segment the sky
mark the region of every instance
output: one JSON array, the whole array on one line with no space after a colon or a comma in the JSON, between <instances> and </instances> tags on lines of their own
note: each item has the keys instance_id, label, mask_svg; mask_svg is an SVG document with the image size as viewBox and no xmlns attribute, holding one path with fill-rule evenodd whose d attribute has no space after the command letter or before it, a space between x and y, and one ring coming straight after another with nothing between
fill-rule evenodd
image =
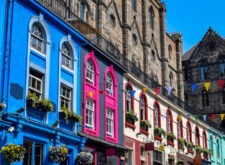
<instances>
[{"instance_id":1,"label":"sky","mask_svg":"<svg viewBox=\"0 0 225 165\"><path fill-rule=\"evenodd\" d=\"M166 24L167 32L180 32L183 36L183 51L184 53L197 43L200 42L203 37L210 27L223 37L225 37L225 0L164 0L166 7L167 12L166 13Z\"/></svg>"}]
</instances>

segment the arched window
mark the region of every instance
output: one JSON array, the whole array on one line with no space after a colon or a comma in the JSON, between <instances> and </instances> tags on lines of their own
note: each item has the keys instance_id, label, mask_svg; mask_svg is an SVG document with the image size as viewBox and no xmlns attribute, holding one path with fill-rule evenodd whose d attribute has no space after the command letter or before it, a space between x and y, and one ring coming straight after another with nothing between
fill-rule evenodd
<instances>
[{"instance_id":1,"label":"arched window","mask_svg":"<svg viewBox=\"0 0 225 165\"><path fill-rule=\"evenodd\" d=\"M106 84L106 90L107 94L111 95L112 97L114 92L113 87L113 79L111 74L109 73L107 73Z\"/></svg>"},{"instance_id":2,"label":"arched window","mask_svg":"<svg viewBox=\"0 0 225 165\"><path fill-rule=\"evenodd\" d=\"M141 111L140 109L141 115L141 120L146 120L146 116L147 118L146 113L146 104L144 95L141 96L140 105L140 107Z\"/></svg>"},{"instance_id":3,"label":"arched window","mask_svg":"<svg viewBox=\"0 0 225 165\"><path fill-rule=\"evenodd\" d=\"M81 2L80 5L80 17L83 21L84 19L84 13L85 7L83 2Z\"/></svg>"},{"instance_id":4,"label":"arched window","mask_svg":"<svg viewBox=\"0 0 225 165\"><path fill-rule=\"evenodd\" d=\"M115 27L116 26L116 22L115 17L112 13L110 16L110 25L111 23L112 27Z\"/></svg>"},{"instance_id":5,"label":"arched window","mask_svg":"<svg viewBox=\"0 0 225 165\"><path fill-rule=\"evenodd\" d=\"M167 122L167 132L173 132L173 123L172 114L170 109L168 109L167 112L166 116Z\"/></svg>"},{"instance_id":6,"label":"arched window","mask_svg":"<svg viewBox=\"0 0 225 165\"><path fill-rule=\"evenodd\" d=\"M191 125L189 121L187 123L187 142L192 142L192 134Z\"/></svg>"},{"instance_id":7,"label":"arched window","mask_svg":"<svg viewBox=\"0 0 225 165\"><path fill-rule=\"evenodd\" d=\"M168 46L168 50L169 58L173 57L172 56L172 46L170 45Z\"/></svg>"},{"instance_id":8,"label":"arched window","mask_svg":"<svg viewBox=\"0 0 225 165\"><path fill-rule=\"evenodd\" d=\"M200 145L200 138L199 129L196 125L195 132L195 143L196 145Z\"/></svg>"},{"instance_id":9,"label":"arched window","mask_svg":"<svg viewBox=\"0 0 225 165\"><path fill-rule=\"evenodd\" d=\"M152 7L152 5L149 9L149 24L150 28L154 29L154 11Z\"/></svg>"},{"instance_id":10,"label":"arched window","mask_svg":"<svg viewBox=\"0 0 225 165\"><path fill-rule=\"evenodd\" d=\"M67 43L63 43L62 48L62 62L61 62L63 66L68 67L66 68L72 69L72 52L68 44Z\"/></svg>"},{"instance_id":11,"label":"arched window","mask_svg":"<svg viewBox=\"0 0 225 165\"><path fill-rule=\"evenodd\" d=\"M217 151L217 157L220 158L220 145L219 140L218 138L216 143Z\"/></svg>"},{"instance_id":12,"label":"arched window","mask_svg":"<svg viewBox=\"0 0 225 165\"><path fill-rule=\"evenodd\" d=\"M206 132L207 131L203 130L203 149L207 149L207 137Z\"/></svg>"},{"instance_id":13,"label":"arched window","mask_svg":"<svg viewBox=\"0 0 225 165\"><path fill-rule=\"evenodd\" d=\"M157 128L161 128L161 116L160 109L158 103L155 103L154 110L154 127Z\"/></svg>"},{"instance_id":14,"label":"arched window","mask_svg":"<svg viewBox=\"0 0 225 165\"><path fill-rule=\"evenodd\" d=\"M86 55L84 59L84 69L83 74L84 74L83 78L84 84L83 89L84 87L84 97L83 116L84 132L93 136L99 136L99 110L99 73L98 64L93 51L92 51Z\"/></svg>"},{"instance_id":15,"label":"arched window","mask_svg":"<svg viewBox=\"0 0 225 165\"><path fill-rule=\"evenodd\" d=\"M134 46L136 46L138 41L137 42L137 38L136 34L132 34L132 42Z\"/></svg>"},{"instance_id":16,"label":"arched window","mask_svg":"<svg viewBox=\"0 0 225 165\"><path fill-rule=\"evenodd\" d=\"M208 70L207 68L207 64L201 64L200 68L200 72L201 80L207 80L208 78L207 70Z\"/></svg>"},{"instance_id":17,"label":"arched window","mask_svg":"<svg viewBox=\"0 0 225 165\"><path fill-rule=\"evenodd\" d=\"M95 78L94 71L94 67L92 62L89 58L89 60L87 60L86 67L86 81L94 85L94 76Z\"/></svg>"},{"instance_id":18,"label":"arched window","mask_svg":"<svg viewBox=\"0 0 225 165\"><path fill-rule=\"evenodd\" d=\"M173 85L173 76L172 72L170 72L169 77L169 81L171 88Z\"/></svg>"},{"instance_id":19,"label":"arched window","mask_svg":"<svg viewBox=\"0 0 225 165\"><path fill-rule=\"evenodd\" d=\"M178 138L183 138L183 128L182 119L180 115L178 115L177 122L177 128L178 134Z\"/></svg>"},{"instance_id":20,"label":"arched window","mask_svg":"<svg viewBox=\"0 0 225 165\"><path fill-rule=\"evenodd\" d=\"M205 90L207 89L203 89L202 92L202 107L208 107L209 105L209 93Z\"/></svg>"},{"instance_id":21,"label":"arched window","mask_svg":"<svg viewBox=\"0 0 225 165\"><path fill-rule=\"evenodd\" d=\"M151 51L152 61L155 61L156 59L155 55L155 51L153 50Z\"/></svg>"},{"instance_id":22,"label":"arched window","mask_svg":"<svg viewBox=\"0 0 225 165\"><path fill-rule=\"evenodd\" d=\"M221 59L220 62L220 76L223 77L225 76L225 59Z\"/></svg>"},{"instance_id":23,"label":"arched window","mask_svg":"<svg viewBox=\"0 0 225 165\"><path fill-rule=\"evenodd\" d=\"M43 31L43 30L39 24L35 23L32 25L31 34L31 47L35 49L36 50L41 51L39 52L45 53L45 43L46 43L45 39L45 35Z\"/></svg>"},{"instance_id":24,"label":"arched window","mask_svg":"<svg viewBox=\"0 0 225 165\"><path fill-rule=\"evenodd\" d=\"M214 152L214 148L213 145L214 147L213 142L213 137L211 135L210 140L210 147L212 151L212 154Z\"/></svg>"},{"instance_id":25,"label":"arched window","mask_svg":"<svg viewBox=\"0 0 225 165\"><path fill-rule=\"evenodd\" d=\"M134 11L136 11L136 0L131 0L131 9Z\"/></svg>"},{"instance_id":26,"label":"arched window","mask_svg":"<svg viewBox=\"0 0 225 165\"><path fill-rule=\"evenodd\" d=\"M126 89L126 108L127 112L130 112L131 111L133 107L132 108L132 103L131 92L132 88L129 84Z\"/></svg>"}]
</instances>

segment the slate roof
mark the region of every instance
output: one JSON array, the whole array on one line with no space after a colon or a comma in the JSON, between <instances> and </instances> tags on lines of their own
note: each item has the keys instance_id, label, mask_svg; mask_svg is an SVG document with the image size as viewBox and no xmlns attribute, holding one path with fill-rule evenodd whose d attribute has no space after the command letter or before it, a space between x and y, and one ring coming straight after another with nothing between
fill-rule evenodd
<instances>
[{"instance_id":1,"label":"slate roof","mask_svg":"<svg viewBox=\"0 0 225 165\"><path fill-rule=\"evenodd\" d=\"M186 52L184 54L182 57L182 61L188 60L194 51L197 47L199 43L198 43L195 45L190 49Z\"/></svg>"}]
</instances>

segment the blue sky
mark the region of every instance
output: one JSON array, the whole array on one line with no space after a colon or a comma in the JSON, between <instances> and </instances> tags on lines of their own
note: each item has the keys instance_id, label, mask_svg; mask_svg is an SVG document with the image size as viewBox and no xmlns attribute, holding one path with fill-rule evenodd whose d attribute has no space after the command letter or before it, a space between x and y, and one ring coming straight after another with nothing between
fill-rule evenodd
<instances>
[{"instance_id":1,"label":"blue sky","mask_svg":"<svg viewBox=\"0 0 225 165\"><path fill-rule=\"evenodd\" d=\"M225 0L213 0L215 1L209 0L165 0L167 10L166 19L167 32L181 32L183 36L183 52L185 52L202 39L202 38L207 31L210 26L221 36L225 37Z\"/></svg>"}]
</instances>

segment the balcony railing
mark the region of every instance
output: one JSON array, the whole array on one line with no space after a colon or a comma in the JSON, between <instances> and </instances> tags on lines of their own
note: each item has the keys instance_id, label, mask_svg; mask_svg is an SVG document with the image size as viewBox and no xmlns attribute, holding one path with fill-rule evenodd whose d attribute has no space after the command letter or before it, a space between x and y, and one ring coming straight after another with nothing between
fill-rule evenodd
<instances>
[{"instance_id":1,"label":"balcony railing","mask_svg":"<svg viewBox=\"0 0 225 165\"><path fill-rule=\"evenodd\" d=\"M112 43L102 36L96 29L92 27L81 19L72 11L67 2L67 0L35 0L55 14L64 21L66 22L73 27L73 28L81 33L97 47L103 51L119 63L128 69L129 73L130 73L135 77L142 82L149 88L153 90L157 87L161 89L160 90L159 96L160 95L166 99L183 108L191 114L198 114L198 111L186 105L184 101L183 101L179 98L171 93L171 95L168 94L168 90L167 89L163 87L151 77L145 73L140 69L140 66L137 66L135 62L130 61L124 56L120 53L119 49ZM212 121L211 120L207 120L208 125L209 124L215 128L225 132L225 130L221 128L218 128L218 125ZM203 120L202 116L198 119Z\"/></svg>"}]
</instances>

